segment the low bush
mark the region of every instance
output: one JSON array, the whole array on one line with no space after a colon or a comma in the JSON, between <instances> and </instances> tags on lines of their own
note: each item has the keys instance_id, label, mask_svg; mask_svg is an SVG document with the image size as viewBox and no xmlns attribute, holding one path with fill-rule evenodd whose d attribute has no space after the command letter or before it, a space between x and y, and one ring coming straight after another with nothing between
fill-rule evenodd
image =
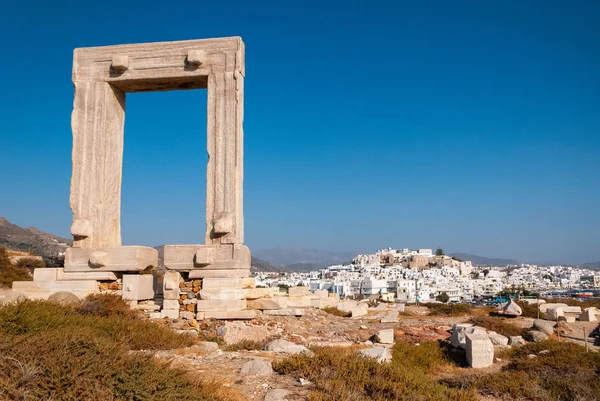
<instances>
[{"instance_id":1,"label":"low bush","mask_svg":"<svg viewBox=\"0 0 600 401\"><path fill-rule=\"evenodd\" d=\"M235 351L246 350L250 351L255 350L261 350L270 342L274 340L274 338L268 338L258 341L246 339L239 342L225 346L224 349L226 351Z\"/></svg>"},{"instance_id":2,"label":"low bush","mask_svg":"<svg viewBox=\"0 0 600 401\"><path fill-rule=\"evenodd\" d=\"M334 307L328 307L321 309L325 312L336 316L343 317L351 317L352 315L351 313L342 311Z\"/></svg>"},{"instance_id":3,"label":"low bush","mask_svg":"<svg viewBox=\"0 0 600 401\"><path fill-rule=\"evenodd\" d=\"M16 266L11 263L5 248L0 247L0 288L5 287L11 288L14 281L31 281L32 277L31 270L27 268L21 267Z\"/></svg>"},{"instance_id":4,"label":"low bush","mask_svg":"<svg viewBox=\"0 0 600 401\"><path fill-rule=\"evenodd\" d=\"M584 308L593 307L600 308L600 299L586 299L564 298L546 298L545 301L549 303L563 303L570 306L580 306L583 310Z\"/></svg>"},{"instance_id":5,"label":"low bush","mask_svg":"<svg viewBox=\"0 0 600 401\"><path fill-rule=\"evenodd\" d=\"M184 347L193 345L197 339L175 333L169 329L144 320L132 319L129 315L112 311L105 298L98 302L104 305L99 314L92 313L87 310L83 314L76 308L45 301L28 301L0 307L0 399L13 400L86 400L90 399L107 400L223 400L227 398L215 383L207 383L186 375L183 371L169 368L168 363L159 361L145 353L131 352L137 350L152 350Z\"/></svg>"},{"instance_id":6,"label":"low bush","mask_svg":"<svg viewBox=\"0 0 600 401\"><path fill-rule=\"evenodd\" d=\"M520 316L534 318L538 318L538 305L536 304L528 304L524 302L517 302L517 304L521 307L522 311L522 315ZM545 318L545 314L540 311L539 314L539 318L543 319Z\"/></svg>"},{"instance_id":7,"label":"low bush","mask_svg":"<svg viewBox=\"0 0 600 401\"><path fill-rule=\"evenodd\" d=\"M600 399L600 382L597 377L600 372L600 353L586 353L585 348L573 343L553 341L536 342L511 350L508 355L510 362L500 373L468 376L458 376L444 379L444 383L452 387L464 389L476 389L481 395L495 397L500 399L546 401L595 400Z\"/></svg>"},{"instance_id":8,"label":"low bush","mask_svg":"<svg viewBox=\"0 0 600 401\"><path fill-rule=\"evenodd\" d=\"M83 316L89 315L103 317L135 317L139 314L134 310L129 307L129 306L119 295L107 293L105 294L92 294L86 297L77 308L76 311Z\"/></svg>"},{"instance_id":9,"label":"low bush","mask_svg":"<svg viewBox=\"0 0 600 401\"><path fill-rule=\"evenodd\" d=\"M519 336L523 335L526 330L518 326L507 321L507 319L499 317L481 316L473 317L470 320L474 325L483 327L488 330L494 331L500 334L508 337L511 336Z\"/></svg>"},{"instance_id":10,"label":"low bush","mask_svg":"<svg viewBox=\"0 0 600 401\"><path fill-rule=\"evenodd\" d=\"M28 269L31 271L36 268L45 268L46 266L45 262L42 260L35 258L24 257L19 259L16 264L16 267L21 268Z\"/></svg>"},{"instance_id":11,"label":"low bush","mask_svg":"<svg viewBox=\"0 0 600 401\"><path fill-rule=\"evenodd\" d=\"M421 304L429 309L429 315L434 316L457 316L471 313L472 307L467 304L449 304L427 303Z\"/></svg>"},{"instance_id":12,"label":"low bush","mask_svg":"<svg viewBox=\"0 0 600 401\"><path fill-rule=\"evenodd\" d=\"M274 369L279 372L309 379L315 383L315 389L308 399L313 401L338 400L472 400L476 400L473 390L451 389L437 381L433 376L436 369L451 363L444 357L443 350L437 342L412 345L405 343L397 343L393 350L393 359L391 363L380 364L373 359L360 356L352 349L326 348L314 348L314 356L298 355L274 363Z\"/></svg>"}]
</instances>

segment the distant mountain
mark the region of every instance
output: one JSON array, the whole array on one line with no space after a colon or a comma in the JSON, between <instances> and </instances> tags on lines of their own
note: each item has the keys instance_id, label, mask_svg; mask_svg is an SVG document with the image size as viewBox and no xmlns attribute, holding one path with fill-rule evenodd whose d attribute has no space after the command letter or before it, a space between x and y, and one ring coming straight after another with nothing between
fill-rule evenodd
<instances>
[{"instance_id":1,"label":"distant mountain","mask_svg":"<svg viewBox=\"0 0 600 401\"><path fill-rule=\"evenodd\" d=\"M253 254L258 258L276 266L285 266L292 270L301 270L305 271L310 266L311 270L325 267L333 264L348 263L356 256L357 252L335 252L323 250L297 247L281 247L279 248L267 249L263 250L253 251Z\"/></svg>"},{"instance_id":2,"label":"distant mountain","mask_svg":"<svg viewBox=\"0 0 600 401\"><path fill-rule=\"evenodd\" d=\"M0 217L0 246L4 247L11 250L24 251L28 251L33 254L41 256L48 260L57 258L61 252L64 252L66 248L72 245L72 240L64 238L44 232L34 227L24 228L14 224L4 217Z\"/></svg>"},{"instance_id":3,"label":"distant mountain","mask_svg":"<svg viewBox=\"0 0 600 401\"><path fill-rule=\"evenodd\" d=\"M448 256L452 256L462 260L467 260L471 261L473 265L484 266L498 266L517 265L522 263L514 259L496 258L484 257L476 255L465 253L453 253Z\"/></svg>"},{"instance_id":4,"label":"distant mountain","mask_svg":"<svg viewBox=\"0 0 600 401\"><path fill-rule=\"evenodd\" d=\"M579 265L579 267L584 268L598 270L600 269L600 261L596 262L592 262Z\"/></svg>"},{"instance_id":5,"label":"distant mountain","mask_svg":"<svg viewBox=\"0 0 600 401\"><path fill-rule=\"evenodd\" d=\"M269 263L252 256L251 259L251 271L270 272L279 272L292 270L282 266L275 266Z\"/></svg>"}]
</instances>

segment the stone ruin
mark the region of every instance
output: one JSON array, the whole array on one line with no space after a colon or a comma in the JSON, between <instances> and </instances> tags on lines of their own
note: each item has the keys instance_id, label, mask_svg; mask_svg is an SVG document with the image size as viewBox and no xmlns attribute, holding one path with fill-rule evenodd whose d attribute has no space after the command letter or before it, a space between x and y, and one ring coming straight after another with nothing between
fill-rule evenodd
<instances>
[{"instance_id":1,"label":"stone ruin","mask_svg":"<svg viewBox=\"0 0 600 401\"><path fill-rule=\"evenodd\" d=\"M292 288L287 296L272 288L255 288L255 282L250 276L251 259L249 249L244 245L243 202L243 113L245 64L244 42L237 37L170 42L133 44L75 49L72 76L75 92L72 120L73 143L70 205L73 212L71 231L74 239L72 248L67 249L64 268L35 269L33 281L13 283L13 291L22 293L29 298L46 299L56 292L67 291L80 297L104 291L119 293L135 307L147 311L152 318L181 318L192 321L208 318L227 319L252 319L259 310L266 314L299 315L303 311L295 307L323 307L336 306L339 298L326 292L313 294L306 288ZM122 246L120 225L122 170L126 93L156 91L200 89L208 89L207 116L207 142L208 154L206 204L206 227L204 244L182 245L165 245L164 250L164 264L166 271L161 283L156 275L146 274L151 266L159 266L157 249L143 246Z\"/></svg>"}]
</instances>

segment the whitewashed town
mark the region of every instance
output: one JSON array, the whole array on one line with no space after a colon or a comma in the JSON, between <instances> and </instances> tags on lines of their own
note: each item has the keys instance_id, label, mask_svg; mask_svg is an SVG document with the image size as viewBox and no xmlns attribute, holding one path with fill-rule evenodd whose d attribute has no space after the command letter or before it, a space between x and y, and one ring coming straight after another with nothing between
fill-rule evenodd
<instances>
[{"instance_id":1,"label":"whitewashed town","mask_svg":"<svg viewBox=\"0 0 600 401\"><path fill-rule=\"evenodd\" d=\"M398 249L386 248L371 254L358 254L350 264L332 265L320 270L305 272L275 273L256 272L257 285L267 287L293 287L299 285L309 287L311 291L324 290L337 294L342 298L359 298L377 296L385 300L408 303L423 302L433 302L445 293L449 302L458 303L466 303L503 301L498 296L503 292L527 295L537 294L546 297L571 295L578 297L588 297L595 296L600 282L600 272L592 270L568 266L541 266L529 264L491 267L483 266L475 266L469 261L465 261L444 254L443 250L421 249Z\"/></svg>"}]
</instances>

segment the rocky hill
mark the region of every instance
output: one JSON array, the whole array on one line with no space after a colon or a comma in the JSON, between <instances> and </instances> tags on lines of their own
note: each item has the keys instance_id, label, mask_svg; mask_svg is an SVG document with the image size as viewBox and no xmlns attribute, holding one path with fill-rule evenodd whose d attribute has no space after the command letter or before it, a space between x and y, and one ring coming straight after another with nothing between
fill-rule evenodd
<instances>
[{"instance_id":1,"label":"rocky hill","mask_svg":"<svg viewBox=\"0 0 600 401\"><path fill-rule=\"evenodd\" d=\"M47 259L55 259L68 247L72 245L72 240L64 238L44 232L34 227L24 228L14 224L4 217L0 217L0 246L4 247L11 250L28 251L33 254L41 256Z\"/></svg>"},{"instance_id":2,"label":"rocky hill","mask_svg":"<svg viewBox=\"0 0 600 401\"><path fill-rule=\"evenodd\" d=\"M452 256L462 260L466 260L471 261L473 265L480 266L494 266L501 267L509 265L517 265L522 263L516 260L505 258L496 258L484 257L476 255L465 253L453 253L448 256Z\"/></svg>"},{"instance_id":3,"label":"rocky hill","mask_svg":"<svg viewBox=\"0 0 600 401\"><path fill-rule=\"evenodd\" d=\"M357 252L335 252L310 248L294 247L282 247L269 249L253 251L255 256L275 266L286 266L288 270L299 271L315 270L321 268L334 264L349 263L356 256Z\"/></svg>"}]
</instances>

